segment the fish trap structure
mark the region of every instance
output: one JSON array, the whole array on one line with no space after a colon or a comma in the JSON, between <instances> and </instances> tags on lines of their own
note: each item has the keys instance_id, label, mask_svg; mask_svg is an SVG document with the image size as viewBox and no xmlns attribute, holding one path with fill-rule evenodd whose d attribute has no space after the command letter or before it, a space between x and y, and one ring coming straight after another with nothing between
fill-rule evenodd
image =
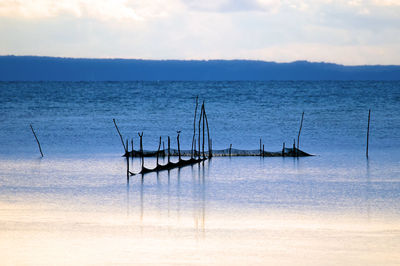
<instances>
[{"instance_id":1,"label":"fish trap structure","mask_svg":"<svg viewBox=\"0 0 400 266\"><path fill-rule=\"evenodd\" d=\"M212 157L229 157L250 156L273 157L301 157L314 156L301 150L296 148L286 148L281 151L272 152L270 151L261 151L257 149L248 150L242 149L226 148L228 149L211 150ZM150 150L145 150L142 152L139 150L132 150L123 155L125 157L158 157L165 157L169 155L167 150L154 151ZM179 156L179 153L185 157L192 157L192 150L182 150L179 152L178 149L171 149L169 156L174 157ZM195 157L202 153L194 150ZM210 154L209 150L204 152L207 154Z\"/></svg>"},{"instance_id":2,"label":"fish trap structure","mask_svg":"<svg viewBox=\"0 0 400 266\"><path fill-rule=\"evenodd\" d=\"M129 147L128 140L124 141L119 129L114 118L113 120L115 127L119 135L125 152L123 156L127 158L127 176L142 174L174 169L196 164L215 157L251 156L270 157L304 157L312 155L300 150L299 147L300 135L304 117L304 112L303 112L299 131L297 139L297 147L294 139L292 148L286 148L284 143L281 151L273 152L265 151L260 138L260 148L248 150L232 148L232 143L228 149L213 150L212 143L204 101L202 105L198 121L198 137L196 141L196 129L198 102L198 97L196 97L196 104L194 116L192 144L190 150L181 150L179 140L181 131L177 131L177 149L171 149L170 144L170 137L168 137L168 146L166 150L161 137L159 139L158 150L143 150L143 132L138 133L140 140L140 149L135 150L133 146L133 139L131 139L131 150L129 151ZM129 158L134 158L137 157L141 158L141 170L137 173L129 172ZM157 157L156 166L153 168L148 168L144 166L144 157ZM168 162L163 165L158 162L160 157L168 157ZM172 162L170 157L178 157L178 162ZM182 159L182 157L189 157L189 159ZM204 149L207 143L208 149ZM207 128L207 139L205 136ZM161 142L163 145L163 149L161 149Z\"/></svg>"}]
</instances>

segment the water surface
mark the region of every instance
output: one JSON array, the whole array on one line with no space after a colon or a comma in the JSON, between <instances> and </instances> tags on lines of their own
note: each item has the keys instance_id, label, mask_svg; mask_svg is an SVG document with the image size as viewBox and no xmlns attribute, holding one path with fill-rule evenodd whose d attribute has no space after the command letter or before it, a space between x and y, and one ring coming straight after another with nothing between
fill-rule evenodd
<instances>
[{"instance_id":1,"label":"water surface","mask_svg":"<svg viewBox=\"0 0 400 266\"><path fill-rule=\"evenodd\" d=\"M2 262L7 265L24 264L202 264L263 265L270 264L299 265L398 265L400 261L400 132L400 82L104 82L80 83L48 82L2 83L0 87L0 240ZM138 142L137 132L144 131L144 148L155 149L159 138L170 136L175 147L176 130L181 130L182 148L190 149L195 96L205 100L214 148L228 148L257 149L261 137L267 150L279 151L283 142L291 144L297 137L301 113L305 113L300 145L302 149L317 156L305 158L271 158L249 157L215 158L202 164L127 179L125 159L121 157L122 147L111 119L116 119L124 136ZM372 111L369 159L365 158L365 139L369 107ZM41 158L29 126L32 122L46 157ZM140 159L129 162L131 171L140 171ZM155 159L146 158L146 167L155 166Z\"/></svg>"}]
</instances>

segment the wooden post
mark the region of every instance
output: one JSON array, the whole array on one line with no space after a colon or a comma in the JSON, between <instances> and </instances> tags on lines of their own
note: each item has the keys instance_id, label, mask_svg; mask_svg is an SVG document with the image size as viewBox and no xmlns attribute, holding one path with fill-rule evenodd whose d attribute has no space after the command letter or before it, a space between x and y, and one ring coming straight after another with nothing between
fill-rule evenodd
<instances>
[{"instance_id":1,"label":"wooden post","mask_svg":"<svg viewBox=\"0 0 400 266\"><path fill-rule=\"evenodd\" d=\"M285 157L285 142L283 142L282 155L282 157Z\"/></svg>"},{"instance_id":2,"label":"wooden post","mask_svg":"<svg viewBox=\"0 0 400 266\"><path fill-rule=\"evenodd\" d=\"M295 139L292 140L294 140L293 145L293 156L297 156L296 148Z\"/></svg>"},{"instance_id":3,"label":"wooden post","mask_svg":"<svg viewBox=\"0 0 400 266\"><path fill-rule=\"evenodd\" d=\"M122 144L124 148L125 152L127 152L128 147L126 147L124 143L123 138L116 123L115 119L113 119L114 124L117 131L120 137Z\"/></svg>"},{"instance_id":4,"label":"wooden post","mask_svg":"<svg viewBox=\"0 0 400 266\"><path fill-rule=\"evenodd\" d=\"M141 134L139 132L138 134L140 138L140 150L142 165L142 171L144 167L144 161L143 146L142 139L143 135L143 131Z\"/></svg>"},{"instance_id":5,"label":"wooden post","mask_svg":"<svg viewBox=\"0 0 400 266\"><path fill-rule=\"evenodd\" d=\"M168 135L168 163L170 163L170 138Z\"/></svg>"},{"instance_id":6,"label":"wooden post","mask_svg":"<svg viewBox=\"0 0 400 266\"><path fill-rule=\"evenodd\" d=\"M297 148L299 151L299 142L300 144L299 140L302 128L304 116L304 112L303 110L301 121L300 127L297 140Z\"/></svg>"},{"instance_id":7,"label":"wooden post","mask_svg":"<svg viewBox=\"0 0 400 266\"><path fill-rule=\"evenodd\" d=\"M259 149L260 155L261 156L262 149L261 151L262 147L262 140L260 137L260 144L258 145L260 145Z\"/></svg>"},{"instance_id":8,"label":"wooden post","mask_svg":"<svg viewBox=\"0 0 400 266\"><path fill-rule=\"evenodd\" d=\"M211 158L213 156L213 152L211 151L213 151L212 144L212 139L210 139L210 146L211 154Z\"/></svg>"},{"instance_id":9,"label":"wooden post","mask_svg":"<svg viewBox=\"0 0 400 266\"><path fill-rule=\"evenodd\" d=\"M262 157L264 157L264 144L263 144Z\"/></svg>"},{"instance_id":10,"label":"wooden post","mask_svg":"<svg viewBox=\"0 0 400 266\"><path fill-rule=\"evenodd\" d=\"M39 148L39 150L41 154L42 157L44 157L41 147L40 143L38 139L32 126L31 124L30 127L33 133Z\"/></svg>"},{"instance_id":11,"label":"wooden post","mask_svg":"<svg viewBox=\"0 0 400 266\"><path fill-rule=\"evenodd\" d=\"M162 142L163 148L163 159L165 156L165 148L164 141Z\"/></svg>"},{"instance_id":12,"label":"wooden post","mask_svg":"<svg viewBox=\"0 0 400 266\"><path fill-rule=\"evenodd\" d=\"M127 178L129 181L129 161L128 146L129 141L130 140L126 139L126 145L127 149L125 154L126 156L125 155L127 162Z\"/></svg>"},{"instance_id":13,"label":"wooden post","mask_svg":"<svg viewBox=\"0 0 400 266\"><path fill-rule=\"evenodd\" d=\"M368 120L367 134L367 138L366 151L366 157L368 158L369 141L369 135L370 123L371 109L369 109Z\"/></svg>"},{"instance_id":14,"label":"wooden post","mask_svg":"<svg viewBox=\"0 0 400 266\"><path fill-rule=\"evenodd\" d=\"M204 116L206 123L207 131L208 141L209 157L210 159L212 156L210 141L210 135L209 130L208 121L205 109L205 106L204 109Z\"/></svg>"},{"instance_id":15,"label":"wooden post","mask_svg":"<svg viewBox=\"0 0 400 266\"><path fill-rule=\"evenodd\" d=\"M156 164L158 167L159 163L159 156L161 144L161 137L160 135L159 142L156 158Z\"/></svg>"},{"instance_id":16,"label":"wooden post","mask_svg":"<svg viewBox=\"0 0 400 266\"><path fill-rule=\"evenodd\" d=\"M201 155L201 122L203 114L203 108L201 108L201 111L199 119L198 132L198 147L199 151L198 155L198 159L200 159Z\"/></svg>"},{"instance_id":17,"label":"wooden post","mask_svg":"<svg viewBox=\"0 0 400 266\"><path fill-rule=\"evenodd\" d=\"M177 137L178 151L179 161L181 161L180 145L179 136L180 138L180 131L176 132L178 133Z\"/></svg>"},{"instance_id":18,"label":"wooden post","mask_svg":"<svg viewBox=\"0 0 400 266\"><path fill-rule=\"evenodd\" d=\"M203 133L202 138L203 138L202 147L203 158L205 158L205 148L204 150L205 142L205 115L204 100L202 105L203 113L203 122L202 135Z\"/></svg>"},{"instance_id":19,"label":"wooden post","mask_svg":"<svg viewBox=\"0 0 400 266\"><path fill-rule=\"evenodd\" d=\"M198 102L198 96L196 96L196 104L195 108L194 121L194 127L192 142L192 159L195 155L194 153L195 147L194 149L195 144L195 140L196 128L196 118L197 114Z\"/></svg>"},{"instance_id":20,"label":"wooden post","mask_svg":"<svg viewBox=\"0 0 400 266\"><path fill-rule=\"evenodd\" d=\"M230 144L229 153L229 157L231 157L232 144Z\"/></svg>"}]
</instances>

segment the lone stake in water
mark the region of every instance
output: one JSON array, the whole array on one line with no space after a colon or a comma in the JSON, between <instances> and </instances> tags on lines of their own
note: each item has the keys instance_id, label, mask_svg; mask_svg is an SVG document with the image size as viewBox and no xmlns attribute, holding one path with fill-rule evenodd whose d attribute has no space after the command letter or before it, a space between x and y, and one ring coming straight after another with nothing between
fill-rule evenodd
<instances>
[{"instance_id":1,"label":"lone stake in water","mask_svg":"<svg viewBox=\"0 0 400 266\"><path fill-rule=\"evenodd\" d=\"M31 124L30 127L33 133L38 145L39 149L40 152L42 157L44 156L42 151L40 143L38 139L32 126Z\"/></svg>"},{"instance_id":2,"label":"lone stake in water","mask_svg":"<svg viewBox=\"0 0 400 266\"><path fill-rule=\"evenodd\" d=\"M369 108L368 122L367 133L367 137L366 152L366 156L368 159L368 155L369 141L369 135L370 123L370 119L371 111Z\"/></svg>"}]
</instances>

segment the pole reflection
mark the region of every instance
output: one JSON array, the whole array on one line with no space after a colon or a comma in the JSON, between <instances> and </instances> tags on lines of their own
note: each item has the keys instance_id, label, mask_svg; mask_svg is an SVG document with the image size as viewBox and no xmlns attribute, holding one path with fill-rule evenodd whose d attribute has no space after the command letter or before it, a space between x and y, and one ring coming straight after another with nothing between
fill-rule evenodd
<instances>
[{"instance_id":1,"label":"pole reflection","mask_svg":"<svg viewBox=\"0 0 400 266\"><path fill-rule=\"evenodd\" d=\"M192 227L196 238L199 237L204 238L206 230L206 203L207 205L206 181L210 173L210 160L190 167L186 167L150 174L132 176L126 182L127 216L131 219L138 216L141 233L146 226L152 226L153 222L170 232L171 227L178 228ZM193 225L187 224L189 218L193 219ZM135 198L139 200L138 204L134 204ZM161 185L164 181L168 184L165 186ZM146 190L144 183L146 181ZM132 204L132 209L129 205Z\"/></svg>"},{"instance_id":2,"label":"pole reflection","mask_svg":"<svg viewBox=\"0 0 400 266\"><path fill-rule=\"evenodd\" d=\"M371 192L371 185L370 168L370 162L368 157L366 157L366 199L367 211L367 215L368 221L370 221L371 215L371 203L369 199L369 195Z\"/></svg>"}]
</instances>

